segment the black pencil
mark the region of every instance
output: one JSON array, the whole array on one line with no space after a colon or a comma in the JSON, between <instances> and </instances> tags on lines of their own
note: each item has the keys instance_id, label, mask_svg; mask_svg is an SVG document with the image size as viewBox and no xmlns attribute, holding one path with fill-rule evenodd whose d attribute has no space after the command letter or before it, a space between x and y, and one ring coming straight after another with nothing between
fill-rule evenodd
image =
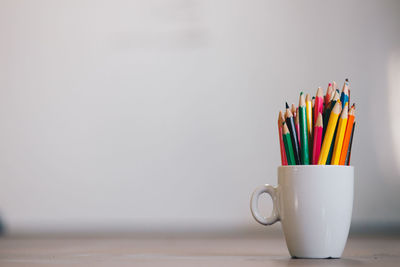
<instances>
[{"instance_id":1,"label":"black pencil","mask_svg":"<svg viewBox=\"0 0 400 267\"><path fill-rule=\"evenodd\" d=\"M351 153L352 144L354 132L355 127L356 123L354 121L353 125L352 132L351 134L349 146L346 154L345 165L350 165Z\"/></svg>"},{"instance_id":2,"label":"black pencil","mask_svg":"<svg viewBox=\"0 0 400 267\"><path fill-rule=\"evenodd\" d=\"M324 109L323 120L323 131L322 138L324 138L326 129L327 129L327 125L329 121L330 115L331 112L333 108L337 101L340 97L339 90L337 89L334 93L332 100L329 102L328 106Z\"/></svg>"},{"instance_id":3,"label":"black pencil","mask_svg":"<svg viewBox=\"0 0 400 267\"><path fill-rule=\"evenodd\" d=\"M296 165L300 165L301 164L300 157L300 150L298 140L297 132L295 127L294 120L292 112L291 112L288 104L286 102L286 123L290 133L293 149Z\"/></svg>"}]
</instances>

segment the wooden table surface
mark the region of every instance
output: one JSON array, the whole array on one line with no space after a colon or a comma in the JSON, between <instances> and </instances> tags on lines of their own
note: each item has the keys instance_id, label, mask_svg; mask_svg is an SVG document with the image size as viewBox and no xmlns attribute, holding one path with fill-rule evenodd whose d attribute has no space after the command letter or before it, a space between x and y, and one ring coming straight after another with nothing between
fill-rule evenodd
<instances>
[{"instance_id":1,"label":"wooden table surface","mask_svg":"<svg viewBox=\"0 0 400 267\"><path fill-rule=\"evenodd\" d=\"M290 259L283 237L279 235L260 237L183 237L141 238L119 236L114 237L0 237L0 267L15 266L227 266L231 267L238 266L372 266L400 266L400 237L372 237L362 236L349 238L344 254L342 259L328 259L318 260Z\"/></svg>"}]
</instances>

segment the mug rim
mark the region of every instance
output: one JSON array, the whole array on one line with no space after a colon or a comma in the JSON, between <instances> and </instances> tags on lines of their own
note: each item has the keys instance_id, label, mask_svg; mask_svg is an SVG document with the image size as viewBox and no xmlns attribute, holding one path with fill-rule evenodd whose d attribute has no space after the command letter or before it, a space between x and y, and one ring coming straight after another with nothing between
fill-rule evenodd
<instances>
[{"instance_id":1,"label":"mug rim","mask_svg":"<svg viewBox=\"0 0 400 267\"><path fill-rule=\"evenodd\" d=\"M281 165L277 167L280 168L289 168L287 169L296 168L305 168L303 169L310 168L322 168L320 169L329 168L343 168L345 169L350 168L348 169L353 168L354 170L354 166L350 165Z\"/></svg>"}]
</instances>

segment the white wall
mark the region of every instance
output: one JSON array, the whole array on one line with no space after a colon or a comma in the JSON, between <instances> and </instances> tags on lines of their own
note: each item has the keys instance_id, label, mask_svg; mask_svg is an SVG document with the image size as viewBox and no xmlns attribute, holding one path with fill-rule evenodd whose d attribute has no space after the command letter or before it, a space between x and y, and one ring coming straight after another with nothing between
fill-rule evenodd
<instances>
[{"instance_id":1,"label":"white wall","mask_svg":"<svg viewBox=\"0 0 400 267\"><path fill-rule=\"evenodd\" d=\"M0 214L11 231L123 228L137 230L155 229L162 230L234 229L259 227L252 219L248 208L250 192L257 186L264 183L276 184L276 169L280 160L276 124L278 110L284 108L284 100L297 103L299 90L314 93L319 85L325 89L328 81L335 80L341 85L345 77L350 77L352 89L351 99L357 103L357 126L351 162L356 166L356 190L353 222L360 224L400 223L400 162L397 158L400 144L398 118L387 114L399 111L393 97L398 96L400 71L400 1L336 1L328 3L320 1L204 1L198 0L104 1L0 0Z\"/></svg>"}]
</instances>

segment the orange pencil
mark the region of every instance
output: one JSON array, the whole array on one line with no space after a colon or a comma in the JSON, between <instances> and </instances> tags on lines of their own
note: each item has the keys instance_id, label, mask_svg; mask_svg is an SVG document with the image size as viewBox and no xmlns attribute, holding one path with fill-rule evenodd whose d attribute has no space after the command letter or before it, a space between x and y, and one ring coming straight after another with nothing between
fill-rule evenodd
<instances>
[{"instance_id":1,"label":"orange pencil","mask_svg":"<svg viewBox=\"0 0 400 267\"><path fill-rule=\"evenodd\" d=\"M339 165L345 165L346 158L347 152L349 148L350 140L352 132L353 125L355 118L355 104L353 104L349 111L347 124L344 138L343 143L343 145L339 162Z\"/></svg>"},{"instance_id":2,"label":"orange pencil","mask_svg":"<svg viewBox=\"0 0 400 267\"><path fill-rule=\"evenodd\" d=\"M281 157L281 163L284 167L284 165L288 165L287 160L285 149L283 141L282 130L283 132L282 126L285 120L283 116L283 115L282 111L279 111L278 124L279 138Z\"/></svg>"}]
</instances>

